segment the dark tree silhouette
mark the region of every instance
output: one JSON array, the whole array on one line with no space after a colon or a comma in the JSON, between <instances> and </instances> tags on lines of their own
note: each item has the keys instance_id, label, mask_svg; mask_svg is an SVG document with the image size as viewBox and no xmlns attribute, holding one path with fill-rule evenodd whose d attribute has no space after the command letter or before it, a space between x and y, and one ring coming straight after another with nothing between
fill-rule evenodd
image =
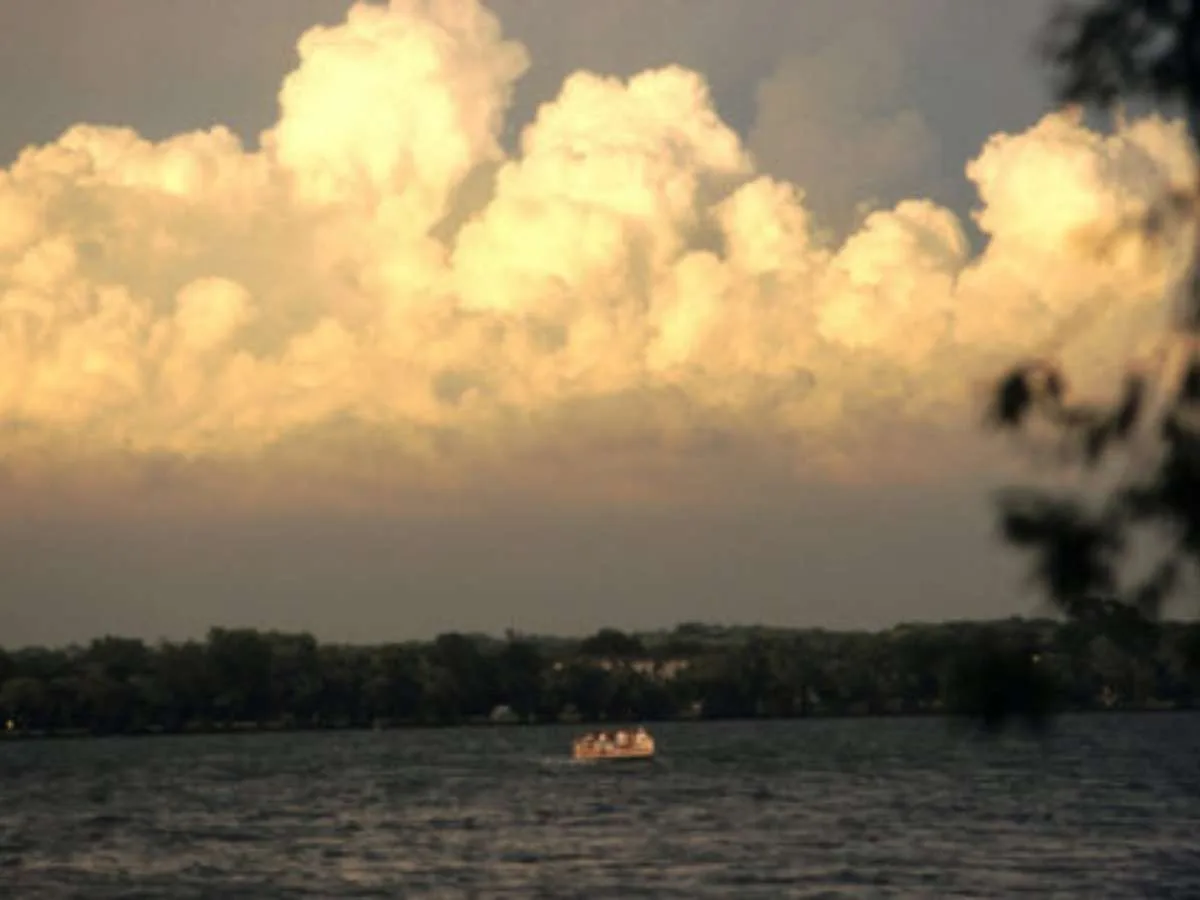
<instances>
[{"instance_id":1,"label":"dark tree silhouette","mask_svg":"<svg viewBox=\"0 0 1200 900\"><path fill-rule=\"evenodd\" d=\"M1115 402L1106 408L1072 402L1068 374L1056 359L1034 359L1015 366L997 385L988 417L999 429L1030 432L1049 424L1068 465L1093 471L1119 453L1125 453L1122 477L1100 497L1027 488L1002 492L998 499L1001 532L1010 545L1033 557L1033 574L1048 598L1069 620L1097 624L1145 648L1145 632L1161 619L1164 602L1177 591L1184 568L1200 561L1200 284L1195 258L1184 280L1167 353L1153 372L1138 372L1114 359ZM1038 49L1049 70L1059 100L1107 113L1124 102L1138 102L1186 119L1192 144L1200 150L1200 4L1191 0L1088 0L1062 3L1048 23ZM971 684L989 725L1003 722L1015 712L1036 723L1047 721L1040 687L1028 678L1019 651L991 647L961 684ZM1194 190L1161 196L1142 218L1124 224L1150 243L1195 237L1200 201ZM1126 552L1137 536L1148 531L1157 535L1161 554L1146 576L1134 579ZM1197 653L1188 650L1179 659L1195 678Z\"/></svg>"},{"instance_id":2,"label":"dark tree silhouette","mask_svg":"<svg viewBox=\"0 0 1200 900\"><path fill-rule=\"evenodd\" d=\"M1170 623L1143 627L1120 607L1065 623L1018 620L902 626L875 634L718 627L624 636L619 646L643 646L645 656L596 656L594 639L510 637L506 640L447 633L429 642L360 647L320 643L311 635L214 628L203 641L153 644L113 637L59 650L27 648L0 654L0 734L166 733L267 729L356 728L524 721L641 721L674 718L791 717L816 715L959 714L997 725L1015 707L1040 720L1053 710L1193 708L1200 704L1200 681L1195 664L1200 651L1200 624Z\"/></svg>"},{"instance_id":3,"label":"dark tree silhouette","mask_svg":"<svg viewBox=\"0 0 1200 900\"><path fill-rule=\"evenodd\" d=\"M1200 343L1200 281L1193 261L1175 326L1171 361L1152 374L1127 371L1115 360L1118 400L1107 408L1080 405L1071 401L1067 374L1052 358L1018 364L998 383L989 416L995 425L1011 431L1049 422L1060 439L1068 464L1089 469L1118 452L1131 453L1135 441L1139 458L1128 460L1127 475L1098 502L1086 502L1083 496L1028 489L1003 492L999 499L1002 532L1010 544L1034 556L1034 573L1050 599L1070 618L1129 616L1130 609L1149 622L1158 620L1164 600L1176 590L1184 564L1200 562ZM1188 118L1192 142L1200 138L1200 4L1186 0L1095 0L1063 5L1049 23L1040 48L1051 69L1059 98L1108 111L1125 100L1145 101ZM1179 237L1198 224L1196 195L1162 196L1146 217L1127 226L1141 229L1148 241ZM1137 532L1148 528L1166 536L1165 551L1148 575L1139 580L1129 580L1125 552Z\"/></svg>"},{"instance_id":4,"label":"dark tree silhouette","mask_svg":"<svg viewBox=\"0 0 1200 900\"><path fill-rule=\"evenodd\" d=\"M589 656L600 657L628 658L644 655L645 651L641 643L637 638L615 629L609 628L604 628L582 642L580 649L582 653Z\"/></svg>"}]
</instances>

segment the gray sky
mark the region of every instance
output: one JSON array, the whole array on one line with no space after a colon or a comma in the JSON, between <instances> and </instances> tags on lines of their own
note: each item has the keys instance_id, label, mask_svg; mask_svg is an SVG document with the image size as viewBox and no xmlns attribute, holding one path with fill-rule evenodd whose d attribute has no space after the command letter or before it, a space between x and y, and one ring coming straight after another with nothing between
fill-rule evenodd
<instances>
[{"instance_id":1,"label":"gray sky","mask_svg":"<svg viewBox=\"0 0 1200 900\"><path fill-rule=\"evenodd\" d=\"M107 631L153 637L197 634L212 624L311 629L321 637L366 641L402 638L450 629L585 632L601 626L650 627L691 620L873 628L906 619L993 616L1035 609L1013 560L992 538L986 477L862 484L811 477L777 484L766 495L742 496L734 479L702 513L688 507L560 508L514 490L470 511L387 508L350 515L312 509L100 519L48 494L0 517L0 644L81 640ZM721 117L738 132L764 172L802 187L822 224L840 233L858 224L857 204L889 205L908 197L930 198L966 218L976 199L963 170L993 132L1028 129L1049 109L1042 73L1031 65L1030 44L1051 0L852 0L752 0L615 0L602 4L562 0L492 0L506 35L525 44L531 58L502 133L510 151L540 104L554 99L566 76L581 69L624 77L673 63L704 73ZM50 143L76 122L128 126L152 141L223 122L251 145L277 120L279 84L296 63L296 39L310 25L339 23L347 5L339 0L264 0L191 4L138 0L0 4L0 168L28 145Z\"/></svg>"},{"instance_id":2,"label":"gray sky","mask_svg":"<svg viewBox=\"0 0 1200 900\"><path fill-rule=\"evenodd\" d=\"M582 69L623 76L673 62L705 73L722 117L752 142L768 172L797 181L822 200L830 217L866 199L887 203L915 193L965 210L975 199L963 177L963 165L996 130L1025 128L1049 107L1042 72L1030 64L1032 40L1053 4L1050 0L1014 0L1003 5L945 0L804 0L754 0L746 5L719 0L618 0L596 5L566 0L491 0L507 34L529 48L533 66L519 83L507 130L510 141L570 73ZM151 140L223 123L251 143L276 119L279 82L296 65L296 38L313 24L337 24L349 4L344 0L264 0L250 5L223 0L203 6L120 0L100 6L87 0L62 0L53 4L6 4L0 11L0 160L11 160L24 145L51 141L76 122L131 126ZM872 159L871 140L897 121L912 122L909 141L888 159ZM815 123L802 129L787 127L798 122Z\"/></svg>"}]
</instances>

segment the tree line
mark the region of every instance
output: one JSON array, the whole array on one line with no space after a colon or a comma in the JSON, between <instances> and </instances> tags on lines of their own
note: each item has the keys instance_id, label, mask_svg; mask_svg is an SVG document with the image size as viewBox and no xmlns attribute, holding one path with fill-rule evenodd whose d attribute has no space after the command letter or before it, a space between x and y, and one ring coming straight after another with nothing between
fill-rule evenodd
<instances>
[{"instance_id":1,"label":"tree line","mask_svg":"<svg viewBox=\"0 0 1200 900\"><path fill-rule=\"evenodd\" d=\"M1200 707L1200 625L1152 621L1116 604L1105 615L1074 621L1024 620L905 625L877 633L681 625L670 631L635 635L607 628L580 640L508 634L504 638L446 633L431 641L362 646L320 643L310 634L213 627L204 640L151 643L111 635L81 646L0 651L0 718L8 735L168 733L240 729L354 728L501 722L608 722L677 719L909 714L981 715L989 724L1016 712L1037 720L1060 710L1186 708Z\"/></svg>"}]
</instances>

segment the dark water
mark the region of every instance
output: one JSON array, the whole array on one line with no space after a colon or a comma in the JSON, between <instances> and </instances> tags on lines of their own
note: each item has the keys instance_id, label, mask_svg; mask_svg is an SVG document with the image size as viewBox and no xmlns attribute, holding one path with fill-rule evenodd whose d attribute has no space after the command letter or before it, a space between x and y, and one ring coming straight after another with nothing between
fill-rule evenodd
<instances>
[{"instance_id":1,"label":"dark water","mask_svg":"<svg viewBox=\"0 0 1200 900\"><path fill-rule=\"evenodd\" d=\"M672 725L655 728L664 758L654 765L574 765L563 759L571 731L543 728L0 743L0 895L22 898L242 897L937 897L1200 897L1200 716L1164 715L1071 717L1044 743L1016 737L989 743L951 733L936 719Z\"/></svg>"}]
</instances>

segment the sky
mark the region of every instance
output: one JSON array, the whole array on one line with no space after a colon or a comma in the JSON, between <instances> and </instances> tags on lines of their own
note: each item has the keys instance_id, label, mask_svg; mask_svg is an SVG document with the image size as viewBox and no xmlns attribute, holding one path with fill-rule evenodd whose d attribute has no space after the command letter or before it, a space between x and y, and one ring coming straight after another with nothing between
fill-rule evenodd
<instances>
[{"instance_id":1,"label":"sky","mask_svg":"<svg viewBox=\"0 0 1200 900\"><path fill-rule=\"evenodd\" d=\"M67 643L107 633L179 639L218 625L310 630L325 640L400 640L450 630L585 633L604 626L646 630L694 620L846 628L1040 612L1021 562L995 539L990 491L1030 475L1021 452L980 426L987 386L1017 359L1058 352L1083 396L1113 391L1111 360L1160 354L1163 301L1185 264L1181 247L1112 239L1127 215L1194 177L1192 151L1178 122L1130 117L1102 133L1053 103L1031 48L1052 0L991 4L928 0L758 0L746 5L717 0L402 0L372 5L316 0L166 4L151 0L0 5L0 644Z\"/></svg>"}]
</instances>

